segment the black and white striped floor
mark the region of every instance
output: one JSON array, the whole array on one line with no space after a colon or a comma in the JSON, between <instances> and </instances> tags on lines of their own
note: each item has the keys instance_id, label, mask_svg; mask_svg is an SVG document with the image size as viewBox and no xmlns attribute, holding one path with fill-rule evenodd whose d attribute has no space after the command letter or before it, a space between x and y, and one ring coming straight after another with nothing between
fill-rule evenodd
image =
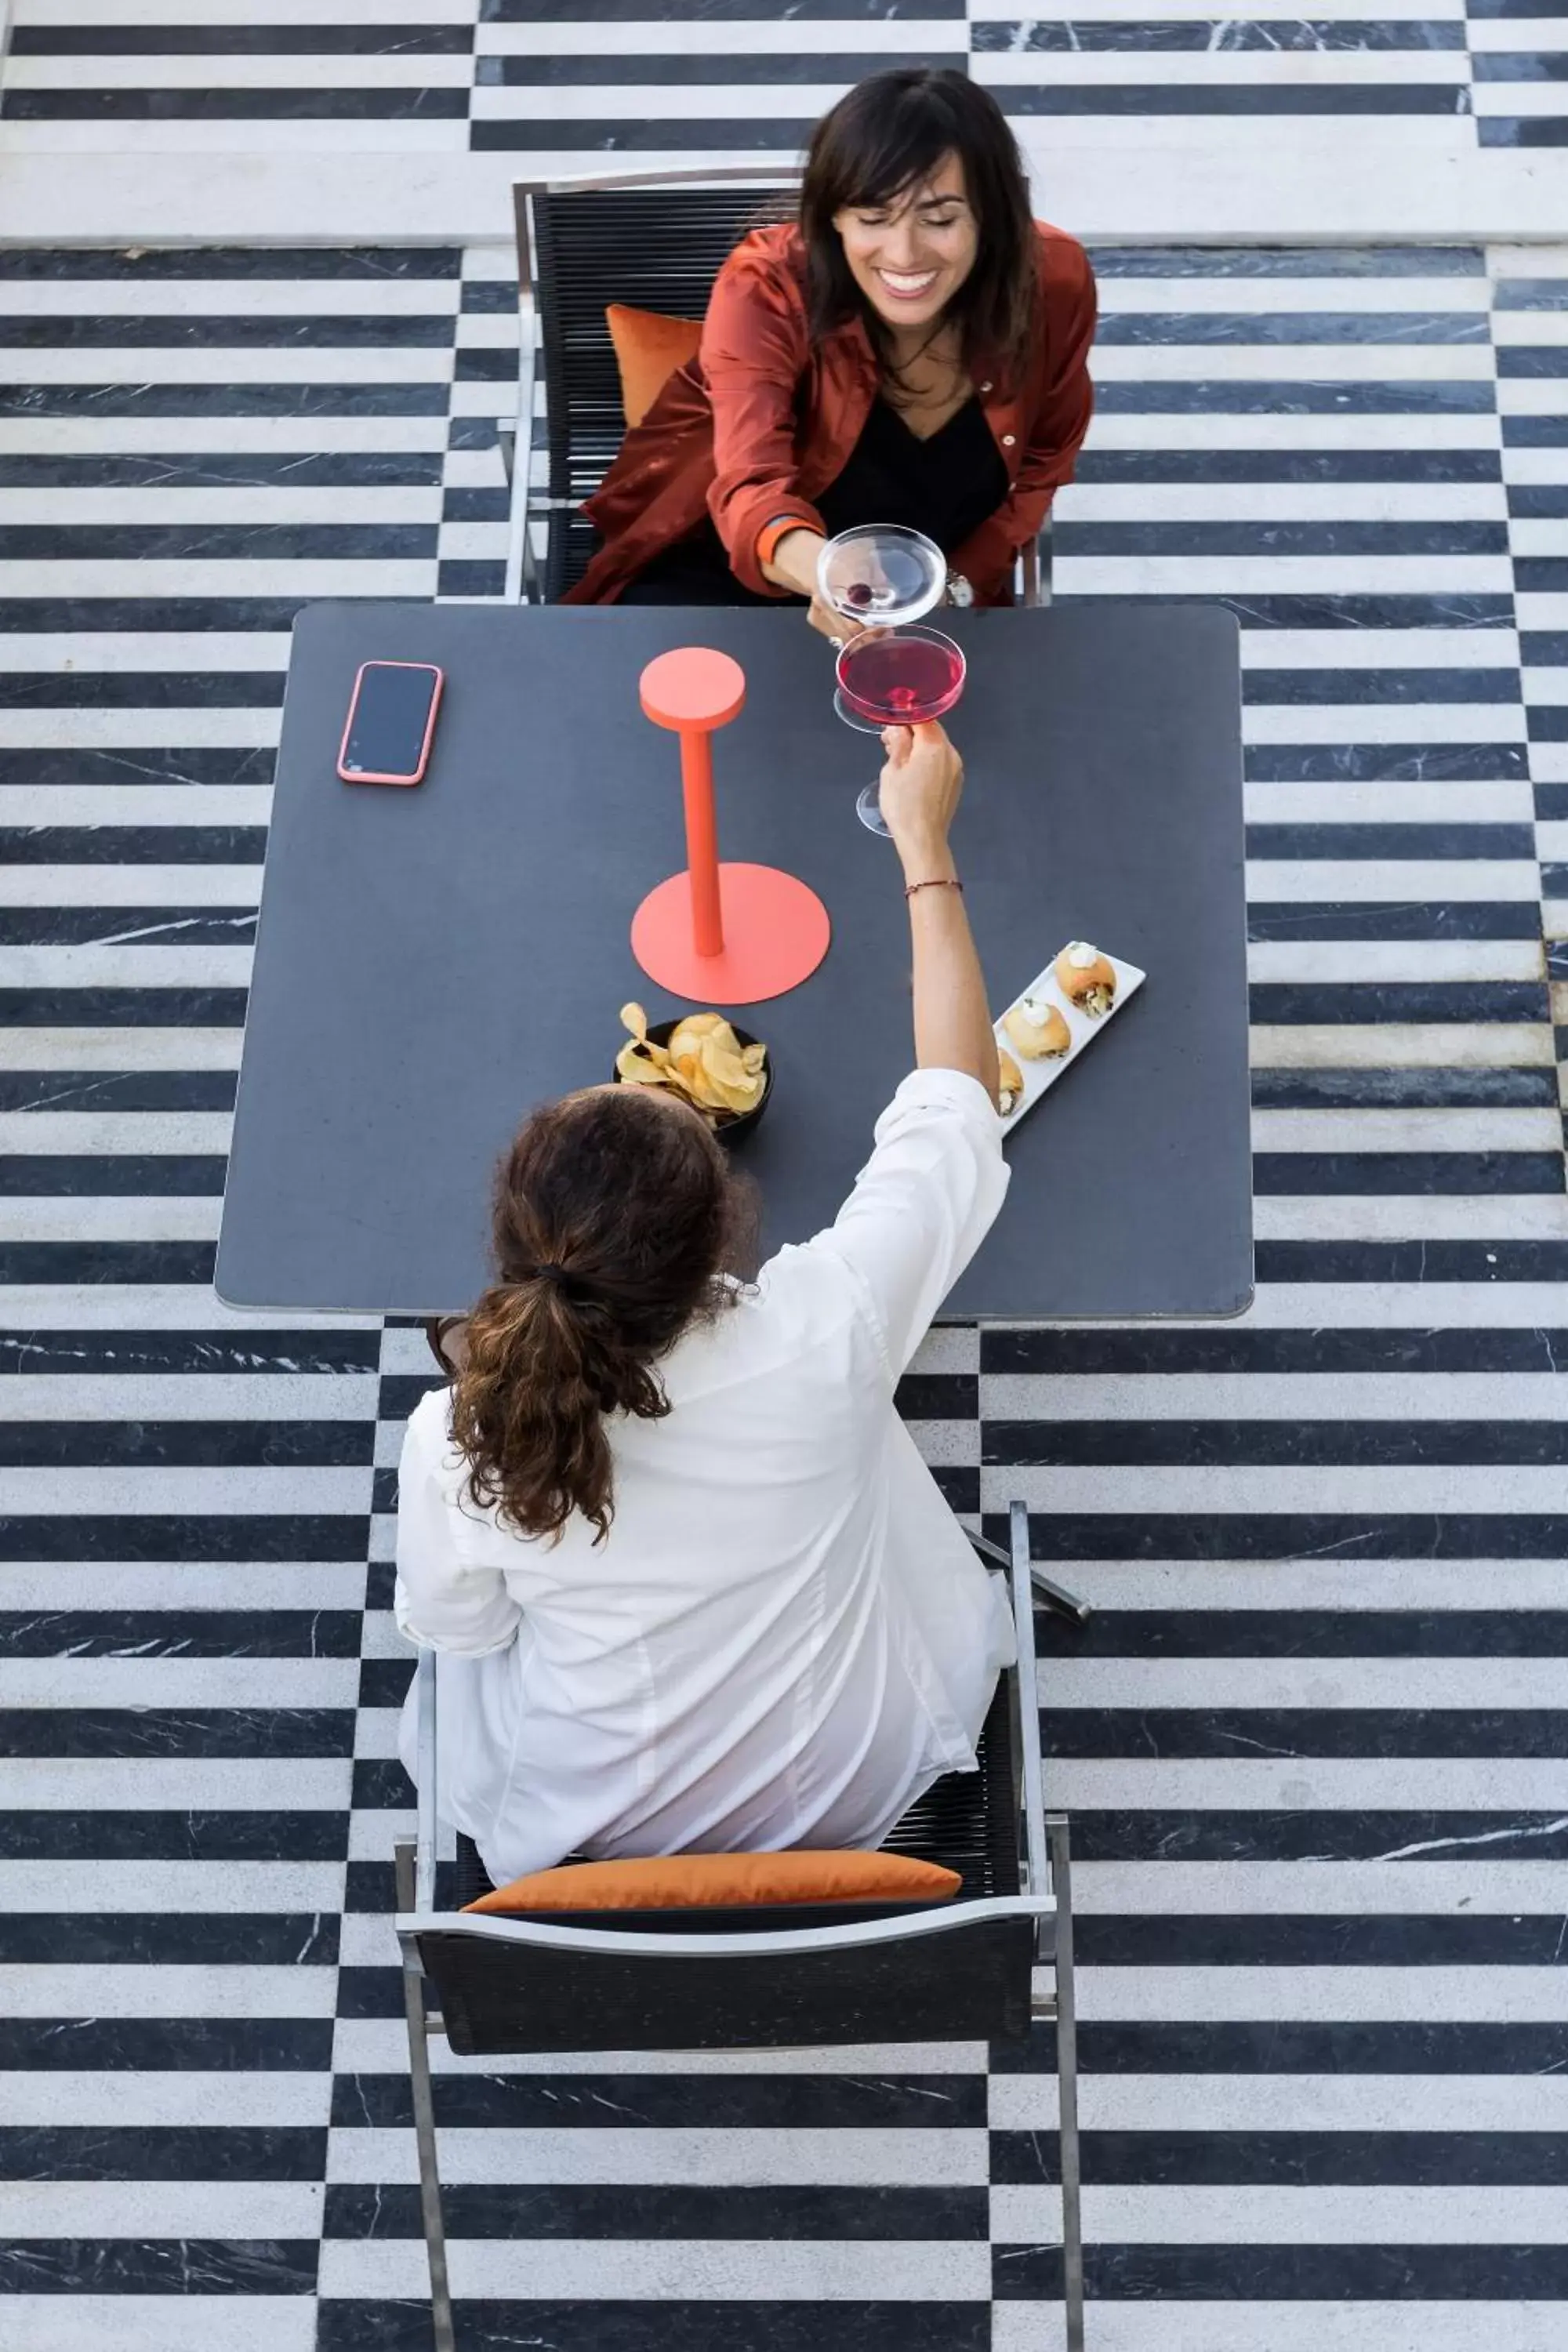
<instances>
[{"instance_id":1,"label":"black and white striped floor","mask_svg":"<svg viewBox=\"0 0 1568 2352\"><path fill-rule=\"evenodd\" d=\"M1563 146L1568 131L1568 0L1315 0L1308 16L1263 0L1233 16L1147 0L912 0L907 8L884 0L149 0L144 11L86 0L13 0L13 30L0 101L0 143L23 152L79 153L108 142L191 154L246 144L279 152L386 148L424 155L500 149L550 159L670 150L793 152L818 112L849 82L886 63L966 58L1017 117L1089 117L1133 157L1152 127L1181 118L1263 119L1268 134L1313 135L1305 117L1356 141L1374 133L1425 153L1417 118L1469 117L1482 146Z\"/></svg>"},{"instance_id":2,"label":"black and white striped floor","mask_svg":"<svg viewBox=\"0 0 1568 2352\"><path fill-rule=\"evenodd\" d=\"M1568 1413L1563 1058L1568 1018L1568 247L1103 252L1100 418L1056 532L1059 594L1222 597L1246 631L1259 1299L1236 1325L938 1334L904 1404L961 1510L1030 1501L1037 1549L1099 1604L1087 1637L1047 1627L1041 1721L1050 1794L1074 1814L1080 1898L1091 2352L1557 2352L1568 2334ZM4 1821L0 1827L0 2344L19 2352L424 2352L429 2343L391 1911L390 1845L406 1801L391 1733L407 1669L387 1614L398 1426L431 1377L416 1330L226 1313L208 1287L289 615L312 595L498 593L508 536L494 427L513 402L517 332L505 250L0 253L0 1283ZM1017 2056L950 2045L746 2060L444 2065L438 2085L464 2350L1050 2352L1060 2341L1051 2048ZM161 1L161 22L210 28L217 0Z\"/></svg>"}]
</instances>

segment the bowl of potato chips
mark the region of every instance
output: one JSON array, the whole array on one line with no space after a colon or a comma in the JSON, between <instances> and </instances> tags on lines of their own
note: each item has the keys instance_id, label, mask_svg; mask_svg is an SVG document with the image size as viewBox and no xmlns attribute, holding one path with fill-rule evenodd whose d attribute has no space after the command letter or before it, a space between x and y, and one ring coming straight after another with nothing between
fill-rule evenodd
<instances>
[{"instance_id":1,"label":"bowl of potato chips","mask_svg":"<svg viewBox=\"0 0 1568 2352\"><path fill-rule=\"evenodd\" d=\"M717 1012L700 1012L650 1024L641 1005L631 1002L622 1008L620 1017L629 1034L616 1059L615 1076L620 1082L659 1087L677 1094L703 1114L727 1146L741 1139L759 1121L772 1091L772 1067L765 1045Z\"/></svg>"}]
</instances>

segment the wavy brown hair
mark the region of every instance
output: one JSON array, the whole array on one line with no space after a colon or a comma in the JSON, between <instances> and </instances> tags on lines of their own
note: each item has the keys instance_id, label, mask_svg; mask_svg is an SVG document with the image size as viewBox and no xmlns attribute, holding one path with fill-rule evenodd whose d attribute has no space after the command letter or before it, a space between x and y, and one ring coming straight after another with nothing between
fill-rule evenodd
<instances>
[{"instance_id":1,"label":"wavy brown hair","mask_svg":"<svg viewBox=\"0 0 1568 2352\"><path fill-rule=\"evenodd\" d=\"M798 215L805 253L807 309L814 342L858 316L863 321L885 375L898 383L888 327L855 284L834 219L845 208L882 208L927 181L949 153L960 159L979 237L974 265L943 316L959 326L963 365L973 373L984 364L1015 383L1026 369L1038 325L1037 262L1027 178L1016 140L996 100L985 88L952 68L900 68L870 76L851 89L816 124L807 152Z\"/></svg>"},{"instance_id":2,"label":"wavy brown hair","mask_svg":"<svg viewBox=\"0 0 1568 2352\"><path fill-rule=\"evenodd\" d=\"M725 1275L751 1273L757 1222L752 1188L733 1175L712 1133L700 1115L638 1085L591 1090L542 1107L529 1118L496 1172L492 1248L499 1276L467 1318L465 1360L453 1383L452 1435L469 1467L465 1492L528 1538L555 1538L576 1512L605 1539L613 1516L613 1460L605 1417L620 1412L652 1421L670 1411L657 1365L689 1327L719 1311L735 1294Z\"/></svg>"}]
</instances>

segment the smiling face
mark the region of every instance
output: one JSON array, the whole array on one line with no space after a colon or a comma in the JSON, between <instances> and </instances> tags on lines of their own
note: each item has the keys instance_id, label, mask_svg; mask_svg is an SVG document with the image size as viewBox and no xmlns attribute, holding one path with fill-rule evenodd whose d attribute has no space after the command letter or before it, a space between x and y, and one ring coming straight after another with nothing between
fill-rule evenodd
<instances>
[{"instance_id":1,"label":"smiling face","mask_svg":"<svg viewBox=\"0 0 1568 2352\"><path fill-rule=\"evenodd\" d=\"M931 329L959 292L974 266L978 247L978 225L966 193L963 167L957 155L949 152L927 178L904 190L884 206L852 205L833 215L850 273L863 296L890 329L907 331Z\"/></svg>"}]
</instances>

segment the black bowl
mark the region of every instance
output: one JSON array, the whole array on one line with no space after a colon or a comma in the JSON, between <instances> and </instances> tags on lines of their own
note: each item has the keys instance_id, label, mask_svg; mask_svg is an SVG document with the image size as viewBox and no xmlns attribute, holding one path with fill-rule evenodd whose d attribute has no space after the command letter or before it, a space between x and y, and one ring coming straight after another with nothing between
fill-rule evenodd
<instances>
[{"instance_id":1,"label":"black bowl","mask_svg":"<svg viewBox=\"0 0 1568 2352\"><path fill-rule=\"evenodd\" d=\"M763 1063L763 1089L755 1106L746 1112L718 1117L706 1113L718 1139L728 1147L743 1141L759 1123L770 1101L774 1081L771 1048ZM652 1043L666 1046L683 1014L648 1024L647 1034ZM730 1024L737 1041L743 1047L759 1042L752 1034L732 1021ZM618 1069L611 1073L618 1082L620 1076Z\"/></svg>"}]
</instances>

